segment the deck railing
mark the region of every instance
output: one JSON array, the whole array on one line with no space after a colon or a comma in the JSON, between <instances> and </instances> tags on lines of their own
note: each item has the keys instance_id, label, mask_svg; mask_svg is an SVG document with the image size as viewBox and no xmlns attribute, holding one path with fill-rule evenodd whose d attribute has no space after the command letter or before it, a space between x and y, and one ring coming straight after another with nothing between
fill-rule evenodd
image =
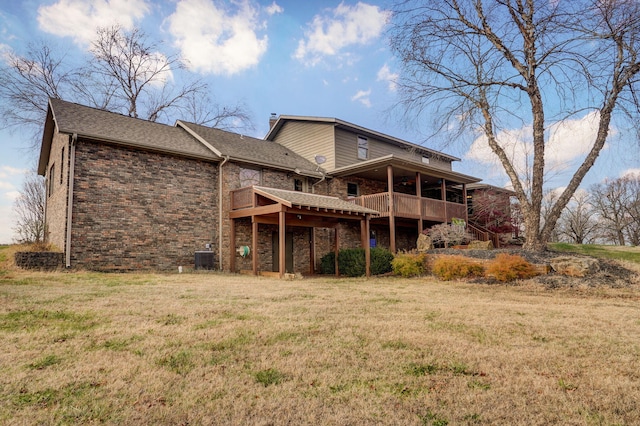
<instances>
[{"instance_id":1,"label":"deck railing","mask_svg":"<svg viewBox=\"0 0 640 426\"><path fill-rule=\"evenodd\" d=\"M422 218L428 220L450 222L452 218L466 218L466 212L467 206L462 204L398 193L393 193L394 216L398 217L420 219L420 207L422 207ZM386 192L361 196L351 199L350 201L359 205L378 211L380 217L388 217L390 212L389 194Z\"/></svg>"},{"instance_id":2,"label":"deck railing","mask_svg":"<svg viewBox=\"0 0 640 426\"><path fill-rule=\"evenodd\" d=\"M500 239L498 234L480 226L476 224L468 223L467 226L467 231L476 239L480 241L492 241L494 248L500 248Z\"/></svg>"},{"instance_id":3,"label":"deck railing","mask_svg":"<svg viewBox=\"0 0 640 426\"><path fill-rule=\"evenodd\" d=\"M252 193L253 195L253 187L247 187L231 191L231 208L232 210L251 207L253 206Z\"/></svg>"}]
</instances>

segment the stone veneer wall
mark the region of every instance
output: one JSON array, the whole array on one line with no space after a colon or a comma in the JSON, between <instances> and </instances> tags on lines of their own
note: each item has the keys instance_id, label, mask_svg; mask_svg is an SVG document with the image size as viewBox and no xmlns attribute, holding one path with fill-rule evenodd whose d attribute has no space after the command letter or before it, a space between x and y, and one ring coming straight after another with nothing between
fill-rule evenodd
<instances>
[{"instance_id":1,"label":"stone veneer wall","mask_svg":"<svg viewBox=\"0 0 640 426\"><path fill-rule=\"evenodd\" d=\"M73 267L101 270L136 270L143 269L176 270L178 266L193 267L195 250L204 250L206 243L212 243L217 265L219 260L217 237L218 204L217 163L79 140L76 149L76 156L71 258Z\"/></svg>"},{"instance_id":2,"label":"stone veneer wall","mask_svg":"<svg viewBox=\"0 0 640 426\"><path fill-rule=\"evenodd\" d=\"M61 250L65 250L66 234L68 191L69 167L69 135L57 133L53 136L49 160L46 172L46 212L45 216L46 230L46 241ZM54 165L54 176L50 176L51 166Z\"/></svg>"},{"instance_id":3,"label":"stone veneer wall","mask_svg":"<svg viewBox=\"0 0 640 426\"><path fill-rule=\"evenodd\" d=\"M15 262L18 267L25 269L54 270L63 267L64 257L64 253L56 252L16 252L14 258Z\"/></svg>"}]
</instances>

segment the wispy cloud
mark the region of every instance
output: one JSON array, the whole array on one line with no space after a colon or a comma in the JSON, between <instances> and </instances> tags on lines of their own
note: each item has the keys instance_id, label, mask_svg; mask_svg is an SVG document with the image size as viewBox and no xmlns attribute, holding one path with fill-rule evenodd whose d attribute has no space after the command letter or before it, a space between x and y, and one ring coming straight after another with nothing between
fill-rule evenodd
<instances>
[{"instance_id":1,"label":"wispy cloud","mask_svg":"<svg viewBox=\"0 0 640 426\"><path fill-rule=\"evenodd\" d=\"M10 166L5 165L1 165L3 166L0 166L0 179L5 179L16 176L23 175L27 172L27 170Z\"/></svg>"},{"instance_id":2,"label":"wispy cloud","mask_svg":"<svg viewBox=\"0 0 640 426\"><path fill-rule=\"evenodd\" d=\"M265 12L266 10L267 15L271 16L272 15L284 12L284 9L274 1L271 5L266 7Z\"/></svg>"},{"instance_id":3,"label":"wispy cloud","mask_svg":"<svg viewBox=\"0 0 640 426\"><path fill-rule=\"evenodd\" d=\"M384 64L382 68L378 71L377 76L377 81L386 81L388 84L388 90L394 92L396 91L397 87L397 81L399 77L399 73L392 73L389 68L387 64Z\"/></svg>"},{"instance_id":4,"label":"wispy cloud","mask_svg":"<svg viewBox=\"0 0 640 426\"><path fill-rule=\"evenodd\" d=\"M336 55L348 47L354 45L363 45L377 38L381 33L391 16L391 12L382 10L377 6L359 2L353 6L342 3L334 9L328 9L324 15L316 15L305 33L305 38L299 41L297 49L294 54L295 58L311 66L316 65L323 57Z\"/></svg>"},{"instance_id":5,"label":"wispy cloud","mask_svg":"<svg viewBox=\"0 0 640 426\"><path fill-rule=\"evenodd\" d=\"M59 0L53 4L40 6L38 10L37 19L41 30L50 34L65 37L71 37L75 43L87 48L95 38L97 27L109 27L117 24L126 29L130 29L150 11L150 6L147 0Z\"/></svg>"},{"instance_id":6,"label":"wispy cloud","mask_svg":"<svg viewBox=\"0 0 640 426\"><path fill-rule=\"evenodd\" d=\"M366 91L362 90L358 91L355 95L351 97L351 101L358 101L368 108L371 107L371 103L370 99L371 89L370 89Z\"/></svg>"}]
</instances>

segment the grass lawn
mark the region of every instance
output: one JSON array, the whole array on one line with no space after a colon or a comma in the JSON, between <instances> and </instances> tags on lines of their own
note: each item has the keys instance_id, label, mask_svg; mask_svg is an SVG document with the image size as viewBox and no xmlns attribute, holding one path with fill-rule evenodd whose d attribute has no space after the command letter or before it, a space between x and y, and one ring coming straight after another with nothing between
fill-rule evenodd
<instances>
[{"instance_id":1,"label":"grass lawn","mask_svg":"<svg viewBox=\"0 0 640 426\"><path fill-rule=\"evenodd\" d=\"M0 424L211 424L264 425L271 424L518 425L631 425L640 420L640 291L632 288L546 290L533 282L507 286L401 278L347 279L317 278L289 281L226 274L126 274L17 272L11 269L0 279Z\"/></svg>"},{"instance_id":2,"label":"grass lawn","mask_svg":"<svg viewBox=\"0 0 640 426\"><path fill-rule=\"evenodd\" d=\"M603 245L589 244L550 243L549 247L552 251L583 254L595 257L618 260L621 260L640 264L640 247Z\"/></svg>"}]
</instances>

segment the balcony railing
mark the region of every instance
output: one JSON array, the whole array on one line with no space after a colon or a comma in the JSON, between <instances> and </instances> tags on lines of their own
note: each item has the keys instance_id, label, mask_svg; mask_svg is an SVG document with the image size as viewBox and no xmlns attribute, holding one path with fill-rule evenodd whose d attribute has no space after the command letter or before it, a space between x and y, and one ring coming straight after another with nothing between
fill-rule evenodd
<instances>
[{"instance_id":1,"label":"balcony railing","mask_svg":"<svg viewBox=\"0 0 640 426\"><path fill-rule=\"evenodd\" d=\"M246 187L240 189L231 191L231 210L233 210L251 207L253 206L253 202L252 198L253 192L253 187Z\"/></svg>"},{"instance_id":2,"label":"balcony railing","mask_svg":"<svg viewBox=\"0 0 640 426\"><path fill-rule=\"evenodd\" d=\"M467 206L463 204L447 202L440 200L425 198L399 193L393 193L394 217L420 219L420 204L422 207L422 219L445 222L450 222L452 218L466 218L466 214ZM390 213L389 192L380 193L362 196L351 199L350 201L359 205L375 210L379 212L379 217L388 217Z\"/></svg>"}]
</instances>

